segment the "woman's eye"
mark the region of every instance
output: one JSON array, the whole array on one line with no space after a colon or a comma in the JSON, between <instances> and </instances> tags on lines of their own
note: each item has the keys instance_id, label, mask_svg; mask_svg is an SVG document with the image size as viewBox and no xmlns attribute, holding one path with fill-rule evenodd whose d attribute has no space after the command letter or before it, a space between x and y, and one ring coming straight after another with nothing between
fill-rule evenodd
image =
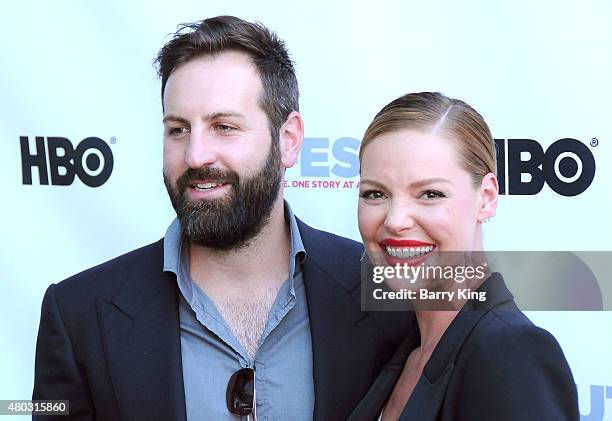
<instances>
[{"instance_id":1,"label":"woman's eye","mask_svg":"<svg viewBox=\"0 0 612 421\"><path fill-rule=\"evenodd\" d=\"M422 192L420 196L422 198L429 200L440 198L443 198L448 197L444 193L437 190L427 190L423 192Z\"/></svg>"},{"instance_id":2,"label":"woman's eye","mask_svg":"<svg viewBox=\"0 0 612 421\"><path fill-rule=\"evenodd\" d=\"M374 190L368 190L361 192L359 196L362 198L367 199L372 199L376 200L377 199L382 199L386 197L382 192Z\"/></svg>"}]
</instances>

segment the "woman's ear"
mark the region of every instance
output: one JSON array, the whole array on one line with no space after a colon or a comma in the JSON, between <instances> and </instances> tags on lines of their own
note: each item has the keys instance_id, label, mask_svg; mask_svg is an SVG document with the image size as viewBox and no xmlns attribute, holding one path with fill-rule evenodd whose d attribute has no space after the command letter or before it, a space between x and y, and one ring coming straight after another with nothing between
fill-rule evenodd
<instances>
[{"instance_id":1,"label":"woman's ear","mask_svg":"<svg viewBox=\"0 0 612 421\"><path fill-rule=\"evenodd\" d=\"M496 176L492 173L488 173L483 178L481 184L479 193L480 199L480 206L478 214L478 222L482 223L491 218L495 215L497 207L497 202L499 194L499 188Z\"/></svg>"},{"instance_id":2,"label":"woman's ear","mask_svg":"<svg viewBox=\"0 0 612 421\"><path fill-rule=\"evenodd\" d=\"M304 136L304 124L301 115L296 111L292 111L280 130L279 137L281 157L281 160L283 167L288 168L293 167L297 160L302 144Z\"/></svg>"}]
</instances>

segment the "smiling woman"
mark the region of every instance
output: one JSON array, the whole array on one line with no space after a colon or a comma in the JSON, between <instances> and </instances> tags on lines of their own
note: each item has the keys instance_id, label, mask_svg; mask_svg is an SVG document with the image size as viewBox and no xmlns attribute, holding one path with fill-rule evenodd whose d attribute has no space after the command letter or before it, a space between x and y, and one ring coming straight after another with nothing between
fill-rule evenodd
<instances>
[{"instance_id":1,"label":"smiling woman","mask_svg":"<svg viewBox=\"0 0 612 421\"><path fill-rule=\"evenodd\" d=\"M578 420L577 393L570 369L556 340L547 332L533 325L515 304L499 273L487 274L476 283L474 290L457 286L465 280L451 279L443 288L425 279L425 289L399 289L397 279L387 279L388 287L413 299L419 329L407 337L352 415L350 420L538 420ZM478 112L464 102L438 93L425 92L405 95L392 102L380 111L365 133L360 152L361 176L358 215L359 227L368 256L375 264L416 269L450 259L453 264L457 256L483 256L482 223L494 215L497 207L498 190L494 142L488 126ZM454 306L435 311L423 303L431 298L452 300Z\"/></svg>"},{"instance_id":2,"label":"smiling woman","mask_svg":"<svg viewBox=\"0 0 612 421\"><path fill-rule=\"evenodd\" d=\"M359 217L361 233L368 250L380 250L394 264L393 258L407 259L397 253L417 254L423 251L462 251L482 249L481 223L496 212L498 191L495 161L495 149L489 129L478 113L462 101L452 100L434 92L405 96L391 103L381 111L367 130L360 150L361 172ZM410 238L402 238L401 232L411 230Z\"/></svg>"}]
</instances>

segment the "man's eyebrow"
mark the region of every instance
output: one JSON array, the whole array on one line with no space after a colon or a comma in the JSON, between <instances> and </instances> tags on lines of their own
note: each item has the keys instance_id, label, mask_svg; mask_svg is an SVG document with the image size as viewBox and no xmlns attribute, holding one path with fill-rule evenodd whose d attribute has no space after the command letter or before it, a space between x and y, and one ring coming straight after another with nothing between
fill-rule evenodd
<instances>
[{"instance_id":1,"label":"man's eyebrow","mask_svg":"<svg viewBox=\"0 0 612 421\"><path fill-rule=\"evenodd\" d=\"M224 111L220 112L216 112L209 114L205 115L203 119L207 121L215 120L221 118L227 117L231 117L244 118L245 116L241 113L230 111ZM189 124L189 121L186 119L176 115L171 114L164 116L162 122L165 123L172 121L177 122L184 124Z\"/></svg>"},{"instance_id":2,"label":"man's eyebrow","mask_svg":"<svg viewBox=\"0 0 612 421\"><path fill-rule=\"evenodd\" d=\"M164 124L168 122L176 122L184 124L189 124L189 122L185 119L179 116L170 114L165 116L164 117L162 121Z\"/></svg>"},{"instance_id":3,"label":"man's eyebrow","mask_svg":"<svg viewBox=\"0 0 612 421\"><path fill-rule=\"evenodd\" d=\"M205 120L214 120L219 118L228 117L235 117L242 118L246 117L242 114L238 112L228 111L224 111L220 112L217 112L209 114L204 117Z\"/></svg>"}]
</instances>

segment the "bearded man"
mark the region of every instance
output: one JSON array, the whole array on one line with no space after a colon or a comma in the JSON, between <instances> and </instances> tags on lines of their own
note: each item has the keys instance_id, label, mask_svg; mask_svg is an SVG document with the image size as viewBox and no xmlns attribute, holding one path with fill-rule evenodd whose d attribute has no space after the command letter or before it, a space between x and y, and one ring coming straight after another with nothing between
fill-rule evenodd
<instances>
[{"instance_id":1,"label":"bearded man","mask_svg":"<svg viewBox=\"0 0 612 421\"><path fill-rule=\"evenodd\" d=\"M157 60L161 82L164 134L164 181L177 216L162 239L49 287L43 301L36 355L34 399L69 399L70 419L129 420L235 420L241 417L277 420L346 420L413 321L408 318L360 312L360 244L310 227L295 217L283 194L284 170L295 165L303 139L303 123L298 106L298 87L293 64L282 41L266 27L233 17L222 16L183 26L160 51Z\"/></svg>"}]
</instances>

